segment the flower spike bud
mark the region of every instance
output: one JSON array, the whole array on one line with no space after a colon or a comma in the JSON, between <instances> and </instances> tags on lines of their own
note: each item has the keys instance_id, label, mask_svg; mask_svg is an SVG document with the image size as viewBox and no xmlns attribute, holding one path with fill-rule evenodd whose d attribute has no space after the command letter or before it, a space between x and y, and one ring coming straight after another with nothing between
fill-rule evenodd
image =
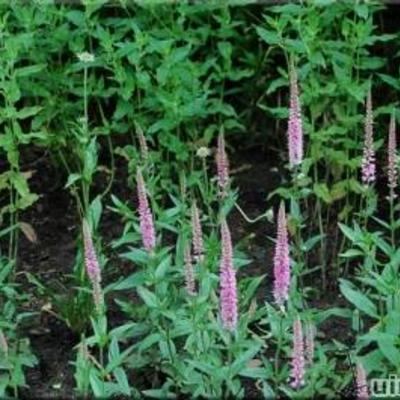
<instances>
[{"instance_id":1,"label":"flower spike bud","mask_svg":"<svg viewBox=\"0 0 400 400\"><path fill-rule=\"evenodd\" d=\"M398 184L397 155L397 143L396 134L395 117L393 112L390 119L389 131L388 144L388 186L390 190L390 195L393 200L396 196L394 192Z\"/></svg>"},{"instance_id":2,"label":"flower spike bud","mask_svg":"<svg viewBox=\"0 0 400 400\"><path fill-rule=\"evenodd\" d=\"M273 293L276 304L282 307L289 296L290 278L290 268L289 247L287 226L284 203L282 202L279 209L278 216L277 238L276 239L274 261L274 286Z\"/></svg>"},{"instance_id":3,"label":"flower spike bud","mask_svg":"<svg viewBox=\"0 0 400 400\"><path fill-rule=\"evenodd\" d=\"M196 201L193 201L191 211L192 236L193 238L193 252L196 260L203 261L204 257L204 251L203 236L199 210L197 206Z\"/></svg>"},{"instance_id":4,"label":"flower spike bud","mask_svg":"<svg viewBox=\"0 0 400 400\"><path fill-rule=\"evenodd\" d=\"M364 141L364 145L362 163L362 180L363 184L367 185L371 184L376 181L376 177L375 152L373 146L374 142L373 137L373 119L372 106L371 89L368 92L366 103L365 131Z\"/></svg>"},{"instance_id":5,"label":"flower spike bud","mask_svg":"<svg viewBox=\"0 0 400 400\"><path fill-rule=\"evenodd\" d=\"M140 222L140 226L142 238L143 245L147 252L151 252L155 247L156 241L154 225L153 218L150 207L148 201L145 184L141 170L138 167L137 172L137 188L138 202L139 204L138 209Z\"/></svg>"},{"instance_id":6,"label":"flower spike bud","mask_svg":"<svg viewBox=\"0 0 400 400\"><path fill-rule=\"evenodd\" d=\"M356 378L357 388L357 400L368 400L369 398L368 386L366 373L364 368L360 361L359 363L358 361L356 370L357 374Z\"/></svg>"},{"instance_id":7,"label":"flower spike bud","mask_svg":"<svg viewBox=\"0 0 400 400\"><path fill-rule=\"evenodd\" d=\"M304 352L304 348L302 328L301 322L298 317L293 324L293 339L292 362L292 369L291 373L292 381L291 386L296 389L300 388L304 383L305 367Z\"/></svg>"},{"instance_id":8,"label":"flower spike bud","mask_svg":"<svg viewBox=\"0 0 400 400\"><path fill-rule=\"evenodd\" d=\"M191 254L190 249L190 245L186 245L184 251L185 276L185 284L187 293L191 296L192 296L196 295L195 282L193 267Z\"/></svg>"},{"instance_id":9,"label":"flower spike bud","mask_svg":"<svg viewBox=\"0 0 400 400\"><path fill-rule=\"evenodd\" d=\"M225 143L224 134L222 130L218 137L217 151L216 155L217 167L217 180L219 188L219 193L222 198L226 197L228 191L229 177L229 163L225 147Z\"/></svg>"},{"instance_id":10,"label":"flower spike bud","mask_svg":"<svg viewBox=\"0 0 400 400\"><path fill-rule=\"evenodd\" d=\"M222 252L220 264L220 300L221 316L223 327L229 331L233 332L236 328L238 317L237 297L236 278L236 272L233 265L233 253L231 237L228 225L224 218L221 224L221 240Z\"/></svg>"},{"instance_id":11,"label":"flower spike bud","mask_svg":"<svg viewBox=\"0 0 400 400\"><path fill-rule=\"evenodd\" d=\"M102 301L101 278L101 272L98 261L93 242L91 234L89 225L85 218L83 221L83 230L84 252L84 257L86 269L88 275L92 285L93 291L93 299L98 313L101 312L103 300Z\"/></svg>"},{"instance_id":12,"label":"flower spike bud","mask_svg":"<svg viewBox=\"0 0 400 400\"><path fill-rule=\"evenodd\" d=\"M291 168L301 164L303 157L303 135L302 120L298 86L297 72L292 62L290 69L289 75L290 81L290 100L289 115L287 137L288 135L289 164Z\"/></svg>"}]
</instances>

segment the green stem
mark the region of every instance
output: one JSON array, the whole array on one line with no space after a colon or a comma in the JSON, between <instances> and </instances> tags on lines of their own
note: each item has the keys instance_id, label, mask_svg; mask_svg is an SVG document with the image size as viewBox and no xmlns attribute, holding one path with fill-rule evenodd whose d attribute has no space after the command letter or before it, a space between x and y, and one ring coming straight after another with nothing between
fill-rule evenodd
<instances>
[{"instance_id":1,"label":"green stem","mask_svg":"<svg viewBox=\"0 0 400 400\"><path fill-rule=\"evenodd\" d=\"M268 211L267 211L264 213L253 219L249 218L247 215L238 204L236 201L234 204L235 207L246 221L249 223L255 223L260 220L267 217Z\"/></svg>"},{"instance_id":2,"label":"green stem","mask_svg":"<svg viewBox=\"0 0 400 400\"><path fill-rule=\"evenodd\" d=\"M279 328L278 339L277 348L275 354L274 361L275 373L275 377L279 377L279 358L282 345L282 335L282 314L279 319ZM275 390L277 393L278 389L278 382L276 379L275 384Z\"/></svg>"},{"instance_id":3,"label":"green stem","mask_svg":"<svg viewBox=\"0 0 400 400\"><path fill-rule=\"evenodd\" d=\"M395 248L395 224L394 205L394 193L392 187L390 190L389 200L390 204L390 219L391 239L391 243L393 248Z\"/></svg>"}]
</instances>

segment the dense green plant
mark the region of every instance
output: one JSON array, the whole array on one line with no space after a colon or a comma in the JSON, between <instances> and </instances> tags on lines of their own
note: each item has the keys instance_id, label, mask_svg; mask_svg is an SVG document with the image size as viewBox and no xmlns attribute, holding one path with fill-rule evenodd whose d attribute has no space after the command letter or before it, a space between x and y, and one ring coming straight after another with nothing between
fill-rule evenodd
<instances>
[{"instance_id":1,"label":"dense green plant","mask_svg":"<svg viewBox=\"0 0 400 400\"><path fill-rule=\"evenodd\" d=\"M373 23L373 14L382 6L372 6L350 2L333 2L328 6L318 2L313 2L308 6L289 4L273 7L270 12L264 15L265 23L256 28L261 39L270 45L269 58L279 51L287 62L293 58L298 69L307 145L307 154L301 169L309 183L304 181L307 207L315 203L314 212L307 216L308 234L318 229L320 236L320 261L324 275L324 286L326 286L326 269L332 253L333 258L342 245L338 229L330 227L336 218L346 223L357 205L363 189L358 180L363 129L362 124L365 112L362 106L371 78L375 84L372 90L373 97L382 85L380 72L386 64L385 57L370 56L370 48L378 42L386 43L394 39L394 35L385 34L381 35L376 34L376 27ZM281 92L287 81L286 68L277 68L278 77L274 76L268 83L266 95L270 96ZM262 108L275 117L281 118L288 116L282 100L279 106L259 104ZM391 104L387 104L374 110L375 117L390 112ZM381 148L382 140L376 140L375 149ZM327 241L335 243L328 252ZM341 271L335 268L337 275Z\"/></svg>"},{"instance_id":2,"label":"dense green plant","mask_svg":"<svg viewBox=\"0 0 400 400\"><path fill-rule=\"evenodd\" d=\"M1 309L0 326L0 396L5 397L11 395L18 397L18 390L26 386L25 371L26 367L34 367L37 363L37 359L31 352L28 339L24 338L20 332L25 320L30 317L30 313L24 313L20 312L19 307L23 301L29 300L29 296L22 294L19 285L15 284L12 280L14 264L2 257L0 259L0 305Z\"/></svg>"},{"instance_id":3,"label":"dense green plant","mask_svg":"<svg viewBox=\"0 0 400 400\"><path fill-rule=\"evenodd\" d=\"M50 302L52 313L81 338L73 365L77 395L173 398L182 395L205 398L244 398L250 385L265 397L336 397L353 379L339 353L350 346L350 356L374 378L400 372L398 251L395 246L399 227L395 188L383 189L379 172L376 186L362 184L363 122L367 120L365 102L370 90L373 102L374 132L369 151L375 150L381 171L389 114L396 120L396 98L400 85L391 65L394 58L379 47L398 45L398 38L377 25L383 5L363 2L321 0L266 6L245 1L207 2L84 2L80 4L33 3L23 7L13 3L0 5L0 150L1 238L0 285L0 395L18 395L18 389L25 386L24 370L37 363L21 330L21 321L33 316L20 311L21 302L29 299L14 278L27 276L37 289L35 293ZM227 155L259 146L282 157L271 158L271 167L279 167L281 185L266 198L265 209L273 210L271 199L280 198L287 223L283 262L290 269L289 290L281 304L271 297L272 260L265 260L265 271L254 277L246 277L253 256L245 249L251 234L235 242L229 279L237 278L238 323L231 332L225 325L221 301L223 245L221 227L235 221L234 207L249 224L263 219L266 213L250 219L240 207L240 192L232 174L225 188L219 175L229 162L213 162L225 137ZM94 240L90 255L80 229L77 234L77 253L69 273L49 282L26 273L18 274L19 231L34 243L35 231L22 213L40 198L28 187L35 168L23 163L32 148L48 154L60 175L61 185L76 203L76 226L85 226ZM297 71L306 155L295 165L284 168L287 157L285 134L289 102L286 95L289 79ZM100 236L103 206L120 217L122 234L107 247ZM303 369L298 347L301 325L307 340L315 340L315 353ZM114 181L126 181L129 193L139 186L139 175L145 182L137 197L114 192ZM333 338L324 324L335 324L339 320L351 335ZM204 251L196 253L194 221L201 226ZM322 309L328 291L345 296L338 307L328 299L327 310ZM90 256L97 253L99 281L94 281ZM267 289L258 297L259 287L267 281ZM390 195L388 207L381 201L388 191ZM143 209L143 196L147 196L149 212ZM304 380L304 384L292 386L296 378ZM120 319L110 319L116 308Z\"/></svg>"}]
</instances>

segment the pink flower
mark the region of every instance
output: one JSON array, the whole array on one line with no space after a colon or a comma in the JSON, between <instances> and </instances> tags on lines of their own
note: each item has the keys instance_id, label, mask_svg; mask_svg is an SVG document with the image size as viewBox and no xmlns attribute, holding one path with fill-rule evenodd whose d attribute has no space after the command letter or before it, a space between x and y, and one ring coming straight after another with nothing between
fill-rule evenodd
<instances>
[{"instance_id":1,"label":"pink flower","mask_svg":"<svg viewBox=\"0 0 400 400\"><path fill-rule=\"evenodd\" d=\"M185 275L185 283L186 289L188 294L192 296L196 295L195 282L194 274L191 255L190 249L190 245L186 245L184 251Z\"/></svg>"},{"instance_id":2,"label":"pink flower","mask_svg":"<svg viewBox=\"0 0 400 400\"><path fill-rule=\"evenodd\" d=\"M143 178L140 168L137 168L137 192L139 205L138 208L140 220L140 226L142 238L143 245L146 250L150 252L154 249L156 241L154 225L153 221L153 217L150 209L147 197L145 184Z\"/></svg>"},{"instance_id":3,"label":"pink flower","mask_svg":"<svg viewBox=\"0 0 400 400\"><path fill-rule=\"evenodd\" d=\"M274 287L273 292L276 305L282 306L288 298L290 283L290 267L289 248L287 227L284 203L282 202L279 209L278 216L278 221L277 236L275 248L274 265Z\"/></svg>"},{"instance_id":4,"label":"pink flower","mask_svg":"<svg viewBox=\"0 0 400 400\"><path fill-rule=\"evenodd\" d=\"M193 201L191 212L192 233L193 239L193 252L196 259L202 261L204 257L204 253L203 236L202 229L199 212L197 205L195 201Z\"/></svg>"},{"instance_id":5,"label":"pink flower","mask_svg":"<svg viewBox=\"0 0 400 400\"><path fill-rule=\"evenodd\" d=\"M89 226L86 220L84 218L83 223L83 230L84 252L84 257L86 269L88 275L92 285L93 291L93 297L97 312L100 312L102 303L101 280L101 272L98 261L91 235Z\"/></svg>"},{"instance_id":6,"label":"pink flower","mask_svg":"<svg viewBox=\"0 0 400 400\"><path fill-rule=\"evenodd\" d=\"M373 183L376 179L375 175L376 171L375 160L375 154L373 146L373 121L372 106L371 91L369 91L367 96L366 107L365 128L364 145L362 163L362 182L366 185Z\"/></svg>"},{"instance_id":7,"label":"pink flower","mask_svg":"<svg viewBox=\"0 0 400 400\"><path fill-rule=\"evenodd\" d=\"M305 368L304 353L304 349L302 327L301 322L298 317L293 324L293 339L292 362L291 364L292 368L291 374L292 380L291 386L296 389L300 388L304 383Z\"/></svg>"},{"instance_id":8,"label":"pink flower","mask_svg":"<svg viewBox=\"0 0 400 400\"><path fill-rule=\"evenodd\" d=\"M300 103L299 98L297 76L297 72L294 66L291 64L290 71L290 102L288 126L288 140L289 160L290 168L301 164L303 157L303 134Z\"/></svg>"},{"instance_id":9,"label":"pink flower","mask_svg":"<svg viewBox=\"0 0 400 400\"><path fill-rule=\"evenodd\" d=\"M221 238L222 254L220 264L220 302L222 323L224 328L230 331L234 331L236 327L238 318L237 299L236 277L236 273L233 266L233 252L230 232L226 221L224 218L221 225Z\"/></svg>"},{"instance_id":10,"label":"pink flower","mask_svg":"<svg viewBox=\"0 0 400 400\"><path fill-rule=\"evenodd\" d=\"M218 141L216 157L217 165L217 179L221 198L227 196L227 192L229 181L229 163L226 152L225 147L225 141L223 132L221 131L218 137Z\"/></svg>"},{"instance_id":11,"label":"pink flower","mask_svg":"<svg viewBox=\"0 0 400 400\"><path fill-rule=\"evenodd\" d=\"M357 399L360 400L368 400L369 398L368 387L366 373L363 366L359 361L357 364L357 377L356 381L357 385Z\"/></svg>"},{"instance_id":12,"label":"pink flower","mask_svg":"<svg viewBox=\"0 0 400 400\"><path fill-rule=\"evenodd\" d=\"M397 185L398 176L396 155L397 151L396 129L395 122L395 118L393 113L390 119L389 131L388 146L388 186L390 189L391 197L393 198L395 197L394 190L396 189Z\"/></svg>"}]
</instances>

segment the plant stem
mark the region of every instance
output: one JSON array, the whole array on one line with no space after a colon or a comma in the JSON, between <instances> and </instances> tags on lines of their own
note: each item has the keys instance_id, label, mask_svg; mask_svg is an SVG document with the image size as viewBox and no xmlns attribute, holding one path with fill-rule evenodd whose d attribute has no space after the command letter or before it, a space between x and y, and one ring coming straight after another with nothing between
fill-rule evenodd
<instances>
[{"instance_id":1,"label":"plant stem","mask_svg":"<svg viewBox=\"0 0 400 400\"><path fill-rule=\"evenodd\" d=\"M395 224L394 205L394 192L392 187L390 190L389 200L390 204L390 219L391 239L391 243L393 248L395 248Z\"/></svg>"},{"instance_id":2,"label":"plant stem","mask_svg":"<svg viewBox=\"0 0 400 400\"><path fill-rule=\"evenodd\" d=\"M275 354L274 360L275 372L275 377L279 376L279 359L282 343L282 319L283 321L282 315L280 315L279 322L279 328L278 339L277 348ZM279 382L275 381L275 390L278 391L278 383Z\"/></svg>"}]
</instances>

